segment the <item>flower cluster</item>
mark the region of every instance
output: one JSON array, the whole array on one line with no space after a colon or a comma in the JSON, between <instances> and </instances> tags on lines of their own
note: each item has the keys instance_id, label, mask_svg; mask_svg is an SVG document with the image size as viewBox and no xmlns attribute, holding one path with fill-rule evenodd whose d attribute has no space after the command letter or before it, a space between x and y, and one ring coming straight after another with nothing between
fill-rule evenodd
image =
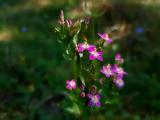
<instances>
[{"instance_id":1,"label":"flower cluster","mask_svg":"<svg viewBox=\"0 0 160 120\"><path fill-rule=\"evenodd\" d=\"M90 55L89 56L89 60L91 60L91 61L96 59L100 61L103 61L102 54L104 53L101 51L97 51L97 50L96 46L92 45L89 45L89 44L85 42L86 43L80 43L76 46L78 46L77 51L80 53L84 51L85 50L87 50L88 51Z\"/></svg>"},{"instance_id":2,"label":"flower cluster","mask_svg":"<svg viewBox=\"0 0 160 120\"><path fill-rule=\"evenodd\" d=\"M107 77L105 78L109 78L112 77L113 79L113 81L118 88L122 88L124 85L123 76L128 74L123 70L123 68L119 66L117 66L123 63L123 57L122 59L120 54L116 54L115 58L116 64L112 65L109 64L105 66L103 66L101 70L99 71Z\"/></svg>"},{"instance_id":3,"label":"flower cluster","mask_svg":"<svg viewBox=\"0 0 160 120\"><path fill-rule=\"evenodd\" d=\"M105 51L103 50L104 46L104 42L106 44L110 44L114 41L109 36L107 33L97 33L100 38L96 43L97 44L93 44L89 43L87 39L83 39L83 38L80 33L81 33L81 29L82 25L88 26L90 22L90 18L86 17L82 20L77 20L83 22L79 22L79 26L78 28L76 23L75 25L70 18L65 20L63 11L61 11L60 18L58 22L61 26L63 26L59 31L62 36L61 37L63 43L67 43L66 55L71 59L68 60L72 60L74 64L77 69L76 72L76 76L74 76L74 79L66 81L66 89L69 91L73 91L78 92L79 96L85 100L86 105L90 106L91 107L99 107L102 105L101 100L103 98L101 85L107 84L106 82L111 80L112 85L119 89L123 87L124 86L124 82L123 77L128 74L124 71L124 70L121 65L123 64L124 60L119 53L115 55L114 64L109 64L103 65L103 62L107 62L106 61L103 57L104 54L105 56ZM63 37L68 35L69 41L68 41L67 37ZM75 33L75 29L76 27L77 31ZM64 32L65 30L70 32L68 33L69 32Z\"/></svg>"}]
</instances>

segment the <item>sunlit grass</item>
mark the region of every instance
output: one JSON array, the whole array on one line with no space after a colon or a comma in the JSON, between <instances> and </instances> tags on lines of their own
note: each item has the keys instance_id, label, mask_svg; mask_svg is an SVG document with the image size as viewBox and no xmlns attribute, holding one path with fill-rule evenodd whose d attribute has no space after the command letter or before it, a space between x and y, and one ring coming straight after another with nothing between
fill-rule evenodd
<instances>
[{"instance_id":1,"label":"sunlit grass","mask_svg":"<svg viewBox=\"0 0 160 120\"><path fill-rule=\"evenodd\" d=\"M13 36L12 35L12 31L10 30L0 30L0 42L6 42L11 40Z\"/></svg>"},{"instance_id":2,"label":"sunlit grass","mask_svg":"<svg viewBox=\"0 0 160 120\"><path fill-rule=\"evenodd\" d=\"M68 1L58 0L27 0L23 2L17 2L17 4L13 5L11 5L7 3L4 2L4 4L0 11L0 15L2 16L8 14L14 13L18 13L22 11L20 10L29 10L27 9L37 11L37 10L41 10L45 8L52 7L54 8L55 7L57 8L58 6L62 6L69 3Z\"/></svg>"}]
</instances>

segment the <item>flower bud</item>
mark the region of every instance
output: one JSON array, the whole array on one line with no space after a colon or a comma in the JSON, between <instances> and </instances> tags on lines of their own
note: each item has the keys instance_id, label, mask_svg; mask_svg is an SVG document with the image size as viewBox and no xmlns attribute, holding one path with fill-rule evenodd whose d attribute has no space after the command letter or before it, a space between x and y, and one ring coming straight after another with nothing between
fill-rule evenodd
<instances>
[{"instance_id":1,"label":"flower bud","mask_svg":"<svg viewBox=\"0 0 160 120\"><path fill-rule=\"evenodd\" d=\"M66 22L67 27L70 28L73 24L73 23L71 19L67 19Z\"/></svg>"},{"instance_id":2,"label":"flower bud","mask_svg":"<svg viewBox=\"0 0 160 120\"><path fill-rule=\"evenodd\" d=\"M102 86L104 84L104 80L105 79L101 78L100 77L99 82Z\"/></svg>"},{"instance_id":3,"label":"flower bud","mask_svg":"<svg viewBox=\"0 0 160 120\"><path fill-rule=\"evenodd\" d=\"M86 95L85 92L81 92L80 95L83 99Z\"/></svg>"},{"instance_id":4,"label":"flower bud","mask_svg":"<svg viewBox=\"0 0 160 120\"><path fill-rule=\"evenodd\" d=\"M97 87L94 85L93 84L90 90L92 94L96 94L97 92Z\"/></svg>"},{"instance_id":5,"label":"flower bud","mask_svg":"<svg viewBox=\"0 0 160 120\"><path fill-rule=\"evenodd\" d=\"M80 87L81 90L83 91L85 89L85 85L81 84Z\"/></svg>"},{"instance_id":6,"label":"flower bud","mask_svg":"<svg viewBox=\"0 0 160 120\"><path fill-rule=\"evenodd\" d=\"M64 25L65 23L64 17L64 13L62 9L60 15L60 20L59 18L58 22L60 25Z\"/></svg>"},{"instance_id":7,"label":"flower bud","mask_svg":"<svg viewBox=\"0 0 160 120\"><path fill-rule=\"evenodd\" d=\"M90 16L89 18L88 16L84 18L84 22L87 26L90 22Z\"/></svg>"},{"instance_id":8,"label":"flower bud","mask_svg":"<svg viewBox=\"0 0 160 120\"><path fill-rule=\"evenodd\" d=\"M115 56L116 65L117 64L123 64L124 60L118 52Z\"/></svg>"}]
</instances>

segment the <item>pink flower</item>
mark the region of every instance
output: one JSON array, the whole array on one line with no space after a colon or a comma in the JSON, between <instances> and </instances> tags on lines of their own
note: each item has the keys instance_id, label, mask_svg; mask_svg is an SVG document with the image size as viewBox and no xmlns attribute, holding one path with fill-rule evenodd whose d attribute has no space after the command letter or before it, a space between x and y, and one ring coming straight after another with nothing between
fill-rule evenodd
<instances>
[{"instance_id":1,"label":"pink flower","mask_svg":"<svg viewBox=\"0 0 160 120\"><path fill-rule=\"evenodd\" d=\"M119 76L123 77L124 75L128 75L127 74L122 67L118 67L118 65L114 65L112 69L112 71L117 75L115 76Z\"/></svg>"},{"instance_id":2,"label":"pink flower","mask_svg":"<svg viewBox=\"0 0 160 120\"><path fill-rule=\"evenodd\" d=\"M124 61L124 60L118 52L115 56L115 60L118 64L122 64Z\"/></svg>"},{"instance_id":3,"label":"pink flower","mask_svg":"<svg viewBox=\"0 0 160 120\"><path fill-rule=\"evenodd\" d=\"M62 9L60 15L60 20L59 18L58 22L60 25L64 25L65 23L64 17L64 13Z\"/></svg>"},{"instance_id":4,"label":"pink flower","mask_svg":"<svg viewBox=\"0 0 160 120\"><path fill-rule=\"evenodd\" d=\"M71 90L76 89L76 81L74 80L67 80L66 83L66 89Z\"/></svg>"},{"instance_id":5,"label":"pink flower","mask_svg":"<svg viewBox=\"0 0 160 120\"><path fill-rule=\"evenodd\" d=\"M90 100L88 103L89 106L91 107L95 106L100 107L101 106L100 99L100 95L98 94L95 95L89 94L87 95Z\"/></svg>"},{"instance_id":6,"label":"pink flower","mask_svg":"<svg viewBox=\"0 0 160 120\"><path fill-rule=\"evenodd\" d=\"M115 74L112 72L112 70L111 65L109 63L107 66L103 66L103 68L99 71L106 76L108 78L112 76L113 75Z\"/></svg>"},{"instance_id":7,"label":"pink flower","mask_svg":"<svg viewBox=\"0 0 160 120\"><path fill-rule=\"evenodd\" d=\"M85 50L94 50L94 48L97 48L93 45L89 45L89 44L85 42L86 43L79 43L77 46L77 51L79 52L83 52Z\"/></svg>"},{"instance_id":8,"label":"pink flower","mask_svg":"<svg viewBox=\"0 0 160 120\"><path fill-rule=\"evenodd\" d=\"M113 40L110 38L109 37L107 33L99 33L97 34L101 37L100 38L105 40L108 44L112 43Z\"/></svg>"},{"instance_id":9,"label":"pink flower","mask_svg":"<svg viewBox=\"0 0 160 120\"><path fill-rule=\"evenodd\" d=\"M96 48L95 47L93 51L93 49L89 49L89 53L90 53L89 57L89 61L90 59L91 61L96 59L100 61L103 61L102 54L103 56L103 52L101 51L97 52Z\"/></svg>"},{"instance_id":10,"label":"pink flower","mask_svg":"<svg viewBox=\"0 0 160 120\"><path fill-rule=\"evenodd\" d=\"M123 81L121 76L116 76L116 77L113 81L113 82L118 88L122 88L124 85L124 81Z\"/></svg>"}]
</instances>

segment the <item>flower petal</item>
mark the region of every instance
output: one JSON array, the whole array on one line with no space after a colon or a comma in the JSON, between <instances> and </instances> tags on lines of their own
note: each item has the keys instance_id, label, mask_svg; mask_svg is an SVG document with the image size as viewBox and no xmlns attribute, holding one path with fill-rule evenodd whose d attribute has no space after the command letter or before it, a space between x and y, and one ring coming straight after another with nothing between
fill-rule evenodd
<instances>
[{"instance_id":1,"label":"flower petal","mask_svg":"<svg viewBox=\"0 0 160 120\"><path fill-rule=\"evenodd\" d=\"M117 79L113 80L114 83L118 88L122 88L124 85L124 81L121 79Z\"/></svg>"},{"instance_id":2,"label":"flower petal","mask_svg":"<svg viewBox=\"0 0 160 120\"><path fill-rule=\"evenodd\" d=\"M93 45L89 45L88 49L86 49L90 52L94 51L96 48L97 47Z\"/></svg>"},{"instance_id":3,"label":"flower petal","mask_svg":"<svg viewBox=\"0 0 160 120\"><path fill-rule=\"evenodd\" d=\"M98 107L102 106L101 105L101 102L99 100L98 102L94 104Z\"/></svg>"},{"instance_id":4,"label":"flower petal","mask_svg":"<svg viewBox=\"0 0 160 120\"><path fill-rule=\"evenodd\" d=\"M98 55L102 55L104 53L101 51L96 53L100 54Z\"/></svg>"},{"instance_id":5,"label":"flower petal","mask_svg":"<svg viewBox=\"0 0 160 120\"><path fill-rule=\"evenodd\" d=\"M107 38L106 41L108 44L112 43L114 41L110 38Z\"/></svg>"},{"instance_id":6,"label":"flower petal","mask_svg":"<svg viewBox=\"0 0 160 120\"><path fill-rule=\"evenodd\" d=\"M91 100L93 96L93 95L89 93L87 95Z\"/></svg>"},{"instance_id":7,"label":"flower petal","mask_svg":"<svg viewBox=\"0 0 160 120\"><path fill-rule=\"evenodd\" d=\"M101 56L97 56L96 59L100 61L103 61L103 58Z\"/></svg>"},{"instance_id":8,"label":"flower petal","mask_svg":"<svg viewBox=\"0 0 160 120\"><path fill-rule=\"evenodd\" d=\"M93 107L94 105L93 101L90 100L88 103L88 106Z\"/></svg>"},{"instance_id":9,"label":"flower petal","mask_svg":"<svg viewBox=\"0 0 160 120\"><path fill-rule=\"evenodd\" d=\"M95 59L94 55L90 54L89 56L89 60L91 60L91 61Z\"/></svg>"}]
</instances>

